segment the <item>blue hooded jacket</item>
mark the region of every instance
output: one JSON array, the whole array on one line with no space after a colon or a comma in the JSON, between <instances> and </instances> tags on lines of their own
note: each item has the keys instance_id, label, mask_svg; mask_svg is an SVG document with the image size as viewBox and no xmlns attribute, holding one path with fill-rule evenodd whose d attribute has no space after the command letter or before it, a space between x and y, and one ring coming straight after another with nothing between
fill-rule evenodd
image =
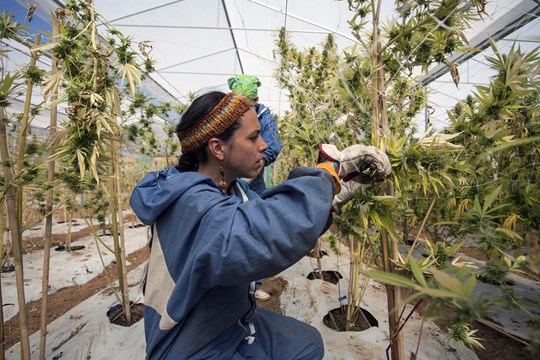
<instances>
[{"instance_id":1,"label":"blue hooded jacket","mask_svg":"<svg viewBox=\"0 0 540 360\"><path fill-rule=\"evenodd\" d=\"M130 200L132 208L143 223L154 226L145 296L145 331L148 359L230 359L238 345L255 330L249 320L255 308L251 281L276 275L296 262L314 247L319 236L328 228L332 200L335 190L333 179L326 171L317 168L299 167L291 172L288 180L266 191L263 198L248 189L247 183L240 181L233 183L234 195L223 195L214 180L196 172L180 172L173 167L147 174L134 189Z\"/></svg>"},{"instance_id":2,"label":"blue hooded jacket","mask_svg":"<svg viewBox=\"0 0 540 360\"><path fill-rule=\"evenodd\" d=\"M265 162L265 166L267 166L275 161L281 151L282 147L282 142L278 134L279 133L276 121L274 117L271 113L269 109L262 104L258 103L255 106L261 129L261 135L263 139L266 143L268 147L264 152L263 155Z\"/></svg>"}]
</instances>

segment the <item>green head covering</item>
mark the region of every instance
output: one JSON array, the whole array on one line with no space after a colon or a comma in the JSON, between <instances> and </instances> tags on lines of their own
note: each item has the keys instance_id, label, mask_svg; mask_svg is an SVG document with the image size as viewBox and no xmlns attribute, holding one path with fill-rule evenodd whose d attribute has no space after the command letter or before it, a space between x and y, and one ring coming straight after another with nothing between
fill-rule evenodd
<instances>
[{"instance_id":1,"label":"green head covering","mask_svg":"<svg viewBox=\"0 0 540 360\"><path fill-rule=\"evenodd\" d=\"M253 100L258 97L258 88L261 84L259 79L257 77L248 75L238 75L228 79L228 85L231 91L236 94L243 96L251 100Z\"/></svg>"}]
</instances>

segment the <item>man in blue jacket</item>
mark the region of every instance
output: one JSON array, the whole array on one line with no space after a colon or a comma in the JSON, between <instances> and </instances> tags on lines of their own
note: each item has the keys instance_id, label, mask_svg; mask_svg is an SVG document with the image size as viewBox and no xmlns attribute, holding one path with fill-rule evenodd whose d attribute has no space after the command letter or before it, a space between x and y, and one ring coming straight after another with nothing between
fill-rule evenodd
<instances>
[{"instance_id":1,"label":"man in blue jacket","mask_svg":"<svg viewBox=\"0 0 540 360\"><path fill-rule=\"evenodd\" d=\"M231 91L236 94L241 95L249 99L254 103L256 112L258 117L261 129L261 136L269 148L263 153L264 163L264 167L266 167L271 164L277 159L282 147L282 142L278 135L279 131L277 125L276 120L267 107L259 102L258 89L261 85L260 81L257 77L248 75L238 75L228 79L228 85ZM249 184L249 188L260 195L266 188L264 177L264 168Z\"/></svg>"}]
</instances>

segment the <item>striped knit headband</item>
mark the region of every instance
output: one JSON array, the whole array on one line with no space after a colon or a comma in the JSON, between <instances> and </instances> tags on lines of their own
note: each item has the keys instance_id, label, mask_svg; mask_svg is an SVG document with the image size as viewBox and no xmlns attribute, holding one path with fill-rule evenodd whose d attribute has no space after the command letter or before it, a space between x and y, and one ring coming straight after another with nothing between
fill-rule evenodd
<instances>
[{"instance_id":1,"label":"striped knit headband","mask_svg":"<svg viewBox=\"0 0 540 360\"><path fill-rule=\"evenodd\" d=\"M244 97L233 93L228 93L204 118L192 127L181 131L177 131L177 135L180 141L181 147L184 154L192 152L204 147L211 138L216 137L223 133L228 128L253 105L251 101Z\"/></svg>"}]
</instances>

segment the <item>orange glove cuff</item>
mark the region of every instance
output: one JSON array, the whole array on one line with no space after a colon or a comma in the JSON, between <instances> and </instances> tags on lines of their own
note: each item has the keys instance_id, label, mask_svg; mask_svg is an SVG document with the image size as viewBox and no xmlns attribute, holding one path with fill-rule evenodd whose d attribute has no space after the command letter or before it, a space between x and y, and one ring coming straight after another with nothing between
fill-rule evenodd
<instances>
[{"instance_id":1,"label":"orange glove cuff","mask_svg":"<svg viewBox=\"0 0 540 360\"><path fill-rule=\"evenodd\" d=\"M341 191L341 187L340 180L333 165L328 163L320 163L315 166L317 168L323 169L327 171L333 176L336 187L336 194L337 194Z\"/></svg>"}]
</instances>

